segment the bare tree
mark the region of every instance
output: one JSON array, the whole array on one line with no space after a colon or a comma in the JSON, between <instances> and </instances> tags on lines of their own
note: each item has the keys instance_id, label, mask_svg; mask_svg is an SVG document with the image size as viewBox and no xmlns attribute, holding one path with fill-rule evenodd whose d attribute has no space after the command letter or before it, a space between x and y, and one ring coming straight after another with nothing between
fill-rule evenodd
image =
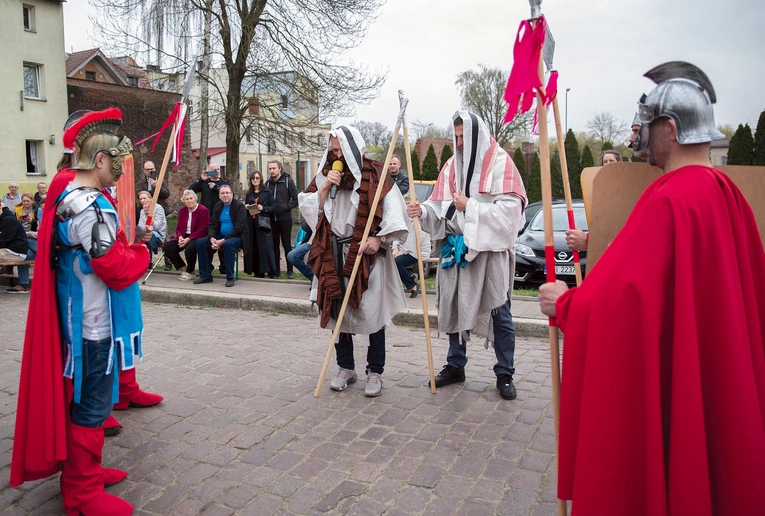
<instances>
[{"instance_id":1,"label":"bare tree","mask_svg":"<svg viewBox=\"0 0 765 516\"><path fill-rule=\"evenodd\" d=\"M507 105L503 98L505 88L507 84L509 73L498 68L492 68L479 63L477 71L468 70L458 74L455 83L459 90L462 101L462 106L480 116L488 125L491 133L499 144L504 147L510 143L516 136L528 134L533 116L531 111L525 114L519 115L509 124L504 124L504 118L507 111Z\"/></svg>"},{"instance_id":2,"label":"bare tree","mask_svg":"<svg viewBox=\"0 0 765 516\"><path fill-rule=\"evenodd\" d=\"M291 92L288 102L306 102L312 105L314 115L301 118L303 125L318 122L320 117L347 116L352 113L354 104L368 102L377 96L386 76L344 60L344 54L359 44L374 19L383 0L344 0L339 2L319 0L148 0L90 0L101 16L92 21L106 46L121 48L135 56L141 53L147 63L156 55L156 62L166 68L182 70L188 61L189 47L199 46L202 37L204 15L210 15L212 27L211 51L214 64L225 70L224 85L211 76L201 76L212 86L211 105L218 109L225 127L227 153L226 160L235 169L239 159L239 145L246 134L255 129L260 137L269 135L281 119L291 129L295 119L282 114L284 95L260 96L266 90ZM252 98L258 100L260 110L279 113L265 124L256 123L247 115ZM279 71L290 71L290 74L274 74Z\"/></svg>"},{"instance_id":3,"label":"bare tree","mask_svg":"<svg viewBox=\"0 0 765 516\"><path fill-rule=\"evenodd\" d=\"M388 145L392 137L392 132L385 124L378 122L355 121L352 124L361 134L367 146L381 146Z\"/></svg>"},{"instance_id":4,"label":"bare tree","mask_svg":"<svg viewBox=\"0 0 765 516\"><path fill-rule=\"evenodd\" d=\"M626 136L628 129L627 124L623 121L618 120L611 112L602 112L597 114L586 123L586 127L590 130L590 134L602 144L608 142L615 145L621 144Z\"/></svg>"}]
</instances>

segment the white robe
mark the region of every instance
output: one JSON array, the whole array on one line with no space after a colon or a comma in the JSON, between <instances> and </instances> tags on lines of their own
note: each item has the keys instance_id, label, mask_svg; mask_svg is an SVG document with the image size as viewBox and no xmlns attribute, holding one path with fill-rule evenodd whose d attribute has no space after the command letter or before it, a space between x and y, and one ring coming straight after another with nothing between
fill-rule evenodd
<instances>
[{"instance_id":1,"label":"white robe","mask_svg":"<svg viewBox=\"0 0 765 516\"><path fill-rule=\"evenodd\" d=\"M341 331L346 333L367 334L375 333L390 323L393 317L407 306L405 296L400 284L400 279L390 247L386 256L376 255L371 267L368 288L363 294L358 307L354 309L348 303L341 327ZM406 206L400 191L394 187L381 201L383 207L381 224L377 236L385 236L388 244L395 240L405 241L408 237L406 218ZM352 236L357 214L357 208L354 204L351 191L338 191L335 200L327 198L324 205L324 214L330 222L332 232L340 238ZM319 216L319 194L302 192L299 196L299 207L304 218L314 231L314 235ZM310 300L316 301L318 296L318 276L313 280ZM334 330L335 320L331 318L327 328ZM345 244L344 255L346 257L351 244ZM317 187L322 183L323 177L317 177ZM370 203L374 193L370 192Z\"/></svg>"}]
</instances>

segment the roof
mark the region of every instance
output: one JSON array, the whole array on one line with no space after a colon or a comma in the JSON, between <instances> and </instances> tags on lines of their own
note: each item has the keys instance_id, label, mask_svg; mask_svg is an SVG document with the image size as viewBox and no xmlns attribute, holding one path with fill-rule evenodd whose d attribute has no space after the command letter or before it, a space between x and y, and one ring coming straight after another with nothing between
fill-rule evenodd
<instances>
[{"instance_id":1,"label":"roof","mask_svg":"<svg viewBox=\"0 0 765 516\"><path fill-rule=\"evenodd\" d=\"M215 156L226 152L226 147L210 147L207 151L208 157ZM197 159L200 155L200 150L201 149L197 148L192 150L192 152Z\"/></svg>"},{"instance_id":2,"label":"roof","mask_svg":"<svg viewBox=\"0 0 765 516\"><path fill-rule=\"evenodd\" d=\"M81 69L93 60L98 60L116 83L125 86L129 86L129 82L125 73L114 65L98 48L71 53L67 53L66 58L66 73L68 78L77 78L73 76Z\"/></svg>"},{"instance_id":3,"label":"roof","mask_svg":"<svg viewBox=\"0 0 765 516\"><path fill-rule=\"evenodd\" d=\"M711 142L711 148L728 148L729 146L730 140L726 138L722 138L724 139L715 140Z\"/></svg>"}]
</instances>

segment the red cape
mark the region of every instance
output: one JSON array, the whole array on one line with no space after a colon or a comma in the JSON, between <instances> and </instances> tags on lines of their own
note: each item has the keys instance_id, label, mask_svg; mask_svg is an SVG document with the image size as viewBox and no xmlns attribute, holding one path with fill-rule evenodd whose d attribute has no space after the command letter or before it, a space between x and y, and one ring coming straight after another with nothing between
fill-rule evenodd
<instances>
[{"instance_id":1,"label":"red cape","mask_svg":"<svg viewBox=\"0 0 765 516\"><path fill-rule=\"evenodd\" d=\"M694 165L664 175L648 187L617 237L581 286L562 295L556 306L558 323L565 333L560 427L559 498L573 500L572 515L765 515L765 294L765 254L753 213L737 187L721 171Z\"/></svg>"},{"instance_id":2,"label":"red cape","mask_svg":"<svg viewBox=\"0 0 765 516\"><path fill-rule=\"evenodd\" d=\"M24 482L44 478L60 471L62 462L66 459L66 423L68 416L67 407L72 395L71 389L65 390L66 380L63 375L62 342L60 331L56 295L55 272L51 268L51 239L55 215L52 211L58 199L75 176L75 171L64 169L55 176L48 190L43 219L38 232L38 252L35 261L34 287L31 291L28 315L22 359L11 469L10 486L19 486ZM144 274L149 252L143 244L129 245L123 230L118 230L115 243L105 256L89 261L94 271L109 288L120 290L134 283Z\"/></svg>"},{"instance_id":3,"label":"red cape","mask_svg":"<svg viewBox=\"0 0 765 516\"><path fill-rule=\"evenodd\" d=\"M22 359L10 480L10 486L19 486L24 482L44 478L60 471L62 461L66 460L66 410L61 342L56 298L55 273L51 268L51 238L54 220L53 207L61 194L76 174L67 168L55 175L48 190L42 223L38 231L38 250L35 262L34 286L31 290L28 315Z\"/></svg>"}]
</instances>

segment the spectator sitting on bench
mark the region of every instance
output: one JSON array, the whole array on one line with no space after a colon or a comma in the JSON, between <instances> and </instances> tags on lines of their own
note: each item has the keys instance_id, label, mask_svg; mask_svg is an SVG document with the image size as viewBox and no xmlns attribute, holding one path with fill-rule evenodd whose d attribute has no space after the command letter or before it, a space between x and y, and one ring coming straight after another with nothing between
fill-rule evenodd
<instances>
[{"instance_id":1,"label":"spectator sitting on bench","mask_svg":"<svg viewBox=\"0 0 765 516\"><path fill-rule=\"evenodd\" d=\"M410 298L415 298L419 294L420 286L414 281L414 276L408 268L417 263L416 240L413 225L416 222L419 226L419 221L415 222L414 219L409 219L411 226L408 239L404 242L397 241L393 243L393 255L402 282L406 288L411 290ZM431 253L431 242L429 234L420 228L420 244L423 263L429 258ZM404 196L408 203L409 196Z\"/></svg>"},{"instance_id":2,"label":"spectator sitting on bench","mask_svg":"<svg viewBox=\"0 0 765 516\"><path fill-rule=\"evenodd\" d=\"M234 287L234 269L237 256L237 249L242 248L245 254L245 262L251 259L250 233L249 229L250 217L247 210L242 202L233 198L231 185L225 184L219 188L220 201L214 207L208 230L208 236L199 238L196 243L200 273L200 277L192 282L195 284L212 283L212 251L222 249L224 253L226 277L226 287Z\"/></svg>"},{"instance_id":3,"label":"spectator sitting on bench","mask_svg":"<svg viewBox=\"0 0 765 516\"><path fill-rule=\"evenodd\" d=\"M15 214L24 229L26 233L28 244L28 250L26 256L27 261L32 260L36 257L37 247L38 210L35 204L32 194L26 193L21 195L22 202L15 207ZM28 292L29 284L29 265L18 265L18 272L19 284L15 287L6 290L10 293L21 293L23 288Z\"/></svg>"},{"instance_id":4,"label":"spectator sitting on bench","mask_svg":"<svg viewBox=\"0 0 765 516\"><path fill-rule=\"evenodd\" d=\"M157 254L159 246L165 241L167 230L167 225L165 212L161 205L156 204L154 211L151 228L147 227L146 233L143 237L143 241L152 254ZM148 213L152 200L151 194L147 191L140 191L138 198L143 208L140 212L138 226L146 226ZM148 268L151 268L151 255L150 253Z\"/></svg>"},{"instance_id":5,"label":"spectator sitting on bench","mask_svg":"<svg viewBox=\"0 0 765 516\"><path fill-rule=\"evenodd\" d=\"M176 236L165 244L165 255L178 270L185 268L178 280L186 281L194 277L197 259L196 240L207 235L210 219L209 213L205 207L197 202L196 193L190 190L184 190L182 198L184 205L178 211L178 223L176 227ZM179 253L183 250L186 258L185 264Z\"/></svg>"},{"instance_id":6,"label":"spectator sitting on bench","mask_svg":"<svg viewBox=\"0 0 765 516\"><path fill-rule=\"evenodd\" d=\"M2 205L2 211L0 214L0 262L22 262L27 259L28 245L28 241L25 230L12 211L6 205ZM25 285L21 284L22 278L20 269L19 274L19 283L16 287L7 289L7 293L29 293L29 288L28 276Z\"/></svg>"},{"instance_id":7,"label":"spectator sitting on bench","mask_svg":"<svg viewBox=\"0 0 765 516\"><path fill-rule=\"evenodd\" d=\"M305 262L305 256L310 252L311 246L310 240L312 235L312 230L309 224L304 219L301 223L301 227L305 233L305 234L299 245L291 250L287 255L287 261L296 267L305 277L313 282L314 274Z\"/></svg>"}]
</instances>

